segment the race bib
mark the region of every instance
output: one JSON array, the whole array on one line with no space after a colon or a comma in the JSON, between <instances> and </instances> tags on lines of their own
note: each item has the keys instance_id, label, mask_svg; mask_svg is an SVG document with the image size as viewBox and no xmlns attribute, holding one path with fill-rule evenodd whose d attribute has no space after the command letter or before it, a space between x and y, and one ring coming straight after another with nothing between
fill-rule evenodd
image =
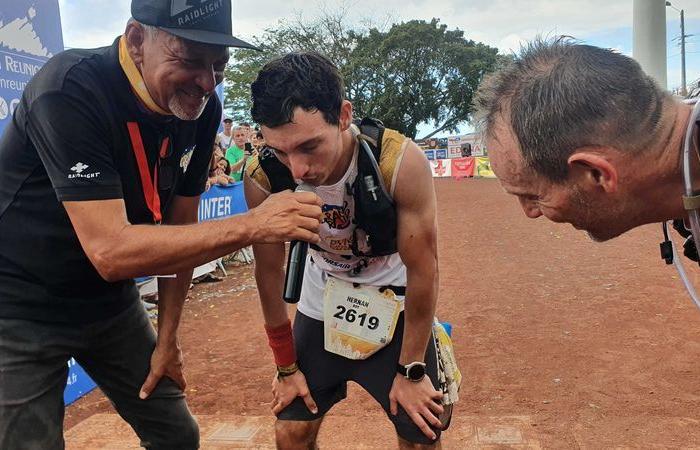
<instances>
[{"instance_id":1,"label":"race bib","mask_svg":"<svg viewBox=\"0 0 700 450\"><path fill-rule=\"evenodd\" d=\"M365 359L387 345L391 342L399 315L403 308L403 302L398 300L390 288L381 293L377 287L362 286L357 288L354 285L329 276L324 293L324 341L326 350L349 359L358 360Z\"/></svg>"}]
</instances>

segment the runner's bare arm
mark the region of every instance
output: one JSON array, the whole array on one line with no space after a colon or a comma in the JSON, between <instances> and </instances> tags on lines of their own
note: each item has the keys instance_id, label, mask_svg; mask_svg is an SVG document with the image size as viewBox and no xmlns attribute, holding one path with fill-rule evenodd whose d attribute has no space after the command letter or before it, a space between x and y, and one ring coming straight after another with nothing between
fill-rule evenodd
<instances>
[{"instance_id":1,"label":"runner's bare arm","mask_svg":"<svg viewBox=\"0 0 700 450\"><path fill-rule=\"evenodd\" d=\"M261 305L267 330L285 326L289 321L287 309L287 305L283 300L284 270L285 248L283 244L254 244L253 249L255 257L255 276L261 301ZM311 412L317 414L318 408L310 392L304 375L300 369L291 375L281 378L276 376L273 380L272 385L273 401L271 406L273 414L277 415L298 396L303 400ZM246 174L244 178L244 185L247 203L251 208L264 202L268 194L260 189ZM293 351L291 331L287 328L290 333L290 347Z\"/></svg>"},{"instance_id":2,"label":"runner's bare arm","mask_svg":"<svg viewBox=\"0 0 700 450\"><path fill-rule=\"evenodd\" d=\"M438 277L436 203L432 175L425 156L414 143L410 143L405 151L398 176L394 196L397 205L398 219L398 243L400 255L407 269L407 282L404 317L404 332L399 363L404 365L416 361L424 361L426 349L430 338L437 295ZM440 401L442 393L434 389L431 381L427 376L418 382L414 382L397 373L389 393L390 411L396 415L400 404L412 420L428 438L436 440L437 436L430 426L440 429L441 423L438 417L443 411Z\"/></svg>"},{"instance_id":3,"label":"runner's bare arm","mask_svg":"<svg viewBox=\"0 0 700 450\"><path fill-rule=\"evenodd\" d=\"M116 281L140 276L178 273L197 266L256 242L282 242L293 239L302 239L317 242L321 201L315 194L285 192L271 196L260 206L240 215L218 221L187 225L133 225L129 223L123 199L88 201L72 201L63 203L84 251L101 276L108 281Z\"/></svg>"},{"instance_id":4,"label":"runner's bare arm","mask_svg":"<svg viewBox=\"0 0 700 450\"><path fill-rule=\"evenodd\" d=\"M252 244L255 258L255 276L261 301L261 305L265 322L270 327L275 327L286 323L288 319L287 307L282 298L285 272L284 272L285 245L281 243L272 244ZM261 190L246 174L244 178L244 187L247 204L253 208L265 201L269 194Z\"/></svg>"},{"instance_id":5,"label":"runner's bare arm","mask_svg":"<svg viewBox=\"0 0 700 450\"><path fill-rule=\"evenodd\" d=\"M400 363L405 364L416 361L423 361L432 327L438 287L437 224L436 217L436 201L432 175L424 154L412 141L406 148L398 175L394 196L397 204L398 218L398 245L401 258L407 268L407 284L405 304L405 324Z\"/></svg>"}]
</instances>

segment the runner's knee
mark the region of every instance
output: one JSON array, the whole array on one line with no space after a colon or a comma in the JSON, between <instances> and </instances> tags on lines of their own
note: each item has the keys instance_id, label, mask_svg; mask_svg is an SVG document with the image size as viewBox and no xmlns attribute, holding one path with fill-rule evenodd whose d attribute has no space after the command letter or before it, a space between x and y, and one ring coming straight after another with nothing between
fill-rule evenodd
<instances>
[{"instance_id":1,"label":"runner's knee","mask_svg":"<svg viewBox=\"0 0 700 450\"><path fill-rule=\"evenodd\" d=\"M439 448L439 441L441 434L441 430L431 426L430 427L437 437L437 440L432 440L426 436L407 414L403 408L399 407L399 412L397 416L390 415L389 417L395 428L399 441L399 447L402 449L428 449Z\"/></svg>"}]
</instances>

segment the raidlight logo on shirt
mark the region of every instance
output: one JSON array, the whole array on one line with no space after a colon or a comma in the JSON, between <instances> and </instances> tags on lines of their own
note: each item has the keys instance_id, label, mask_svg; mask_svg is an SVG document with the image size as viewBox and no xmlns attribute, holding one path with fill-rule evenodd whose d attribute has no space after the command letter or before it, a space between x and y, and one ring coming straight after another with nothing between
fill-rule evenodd
<instances>
[{"instance_id":1,"label":"raidlight logo on shirt","mask_svg":"<svg viewBox=\"0 0 700 450\"><path fill-rule=\"evenodd\" d=\"M217 14L223 5L223 0L173 0L171 4L171 18L176 20L178 26L183 26L189 24L193 24L201 20L207 19L213 15Z\"/></svg>"},{"instance_id":2,"label":"raidlight logo on shirt","mask_svg":"<svg viewBox=\"0 0 700 450\"><path fill-rule=\"evenodd\" d=\"M84 170L88 168L89 166L80 162L71 168L72 172L73 171L77 174L81 174Z\"/></svg>"},{"instance_id":3,"label":"raidlight logo on shirt","mask_svg":"<svg viewBox=\"0 0 700 450\"><path fill-rule=\"evenodd\" d=\"M81 162L78 162L70 169L73 173L68 174L68 179L83 178L88 179L95 178L99 176L101 172L83 173L86 169L90 167L90 166Z\"/></svg>"}]
</instances>

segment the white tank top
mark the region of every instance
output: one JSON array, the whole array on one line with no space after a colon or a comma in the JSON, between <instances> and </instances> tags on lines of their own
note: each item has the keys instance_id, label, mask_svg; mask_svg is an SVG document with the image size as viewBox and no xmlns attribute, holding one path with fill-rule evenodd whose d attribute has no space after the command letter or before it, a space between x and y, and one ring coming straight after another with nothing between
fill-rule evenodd
<instances>
[{"instance_id":1,"label":"white tank top","mask_svg":"<svg viewBox=\"0 0 700 450\"><path fill-rule=\"evenodd\" d=\"M334 185L317 187L316 193L322 200L324 217L319 234L322 240L318 245L323 251L314 250L310 248L306 263L300 301L297 308L300 312L316 320L323 320L323 295L327 278L329 275L348 282L372 286L406 286L406 269L398 253L386 256L370 258L353 256L351 248L354 226L354 199L348 186L352 185L357 175L357 163L359 143L355 147L353 157L348 169L342 178Z\"/></svg>"}]
</instances>

